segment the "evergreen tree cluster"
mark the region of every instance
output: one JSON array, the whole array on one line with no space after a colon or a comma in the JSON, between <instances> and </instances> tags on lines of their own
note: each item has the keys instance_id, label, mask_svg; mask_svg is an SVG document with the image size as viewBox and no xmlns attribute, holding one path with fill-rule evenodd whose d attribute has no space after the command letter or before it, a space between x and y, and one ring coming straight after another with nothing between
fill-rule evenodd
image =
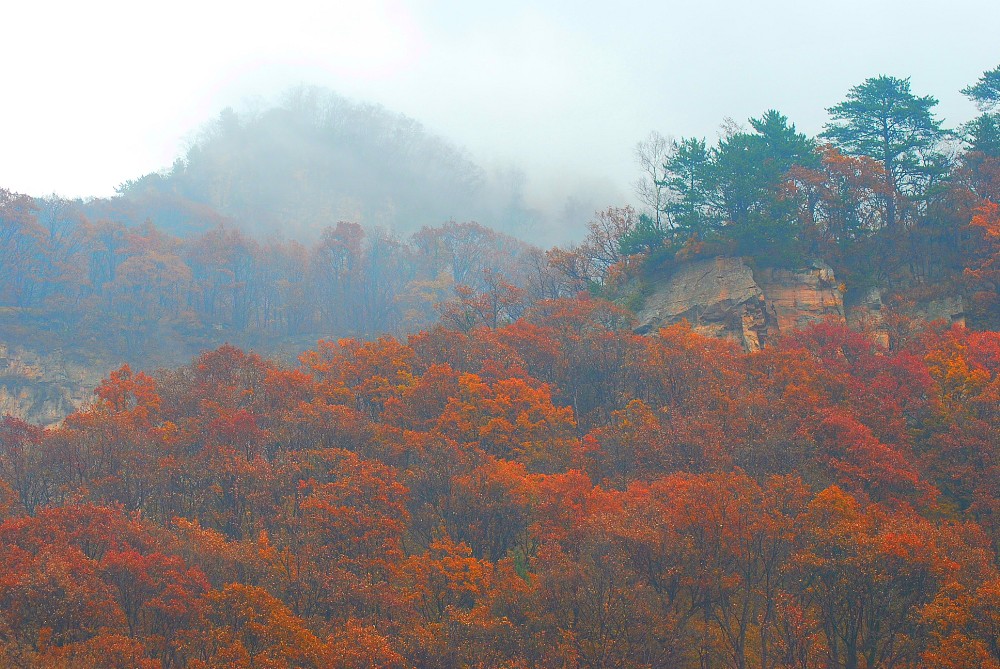
<instances>
[{"instance_id":1,"label":"evergreen tree cluster","mask_svg":"<svg viewBox=\"0 0 1000 669\"><path fill-rule=\"evenodd\" d=\"M884 262L890 256L903 256L903 248L928 256L938 278L961 271L962 242L975 207L996 196L1000 159L1000 66L963 91L981 110L980 116L956 130L947 130L935 115L936 97L915 95L908 79L882 75L870 78L850 90L843 101L827 109L831 118L817 138L800 133L787 117L773 109L748 121L748 128L727 120L714 147L698 136L667 140L655 133L636 149L645 173L636 190L646 206L640 224L621 241L624 255L646 251L673 259L679 251L734 252L771 264L794 265L811 255L850 265L843 270L866 273L853 261L861 257L879 274L898 270Z\"/></svg>"}]
</instances>

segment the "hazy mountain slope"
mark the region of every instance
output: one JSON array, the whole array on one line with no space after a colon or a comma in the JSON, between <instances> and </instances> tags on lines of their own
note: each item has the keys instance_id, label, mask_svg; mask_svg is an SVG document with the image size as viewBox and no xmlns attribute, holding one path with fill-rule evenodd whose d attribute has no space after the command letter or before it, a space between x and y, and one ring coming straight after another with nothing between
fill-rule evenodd
<instances>
[{"instance_id":1,"label":"hazy mountain slope","mask_svg":"<svg viewBox=\"0 0 1000 669\"><path fill-rule=\"evenodd\" d=\"M525 216L517 187L489 177L461 148L428 132L419 122L375 105L353 102L334 93L317 89L300 89L289 93L279 105L254 113L225 110L208 125L168 173L147 175L123 186L126 201L153 208L198 208L190 203L210 206L255 231L281 230L294 235L343 220L385 226L401 233L450 220L477 220L493 227L510 229Z\"/></svg>"}]
</instances>

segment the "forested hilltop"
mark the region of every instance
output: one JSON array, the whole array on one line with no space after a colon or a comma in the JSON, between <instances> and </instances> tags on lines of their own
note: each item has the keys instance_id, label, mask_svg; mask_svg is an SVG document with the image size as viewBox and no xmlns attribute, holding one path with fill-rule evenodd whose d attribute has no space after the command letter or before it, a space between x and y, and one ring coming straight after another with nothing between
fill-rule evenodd
<instances>
[{"instance_id":1,"label":"forested hilltop","mask_svg":"<svg viewBox=\"0 0 1000 669\"><path fill-rule=\"evenodd\" d=\"M288 211L263 209L247 224L239 207L264 207L241 176L220 192L214 176L253 174L255 159L218 168L222 156L239 156L241 124L163 173L129 183L118 198L82 202L0 193L0 402L13 407L36 384L66 382L45 365L71 356L79 369L114 368L79 409L49 428L10 415L0 419L0 667L144 669L245 667L595 668L720 667L770 669L1000 667L1000 66L965 90L983 113L964 128L946 130L906 79L872 77L849 91L820 137L808 138L776 110L725 129L718 141L652 136L638 147L641 204L597 211L576 244L546 250L478 223L449 221L409 229L331 220L319 209L298 209L294 220L324 223L310 239L267 237L256 226ZM793 296L775 306L770 286L811 276L824 309L810 311ZM716 309L755 337L759 346L703 323L712 281ZM963 306L959 323L936 321L922 305L944 298ZM682 296L686 311L661 306L691 272L702 289ZM742 281L749 297L734 299L725 272Z\"/></svg>"},{"instance_id":2,"label":"forested hilltop","mask_svg":"<svg viewBox=\"0 0 1000 669\"><path fill-rule=\"evenodd\" d=\"M308 238L331 221L346 220L407 234L450 219L475 220L494 229L527 235L540 214L525 205L524 174L514 167L483 168L466 150L432 133L415 120L374 105L355 102L323 89L303 87L289 91L273 105L261 110L226 110L205 126L171 168L120 184L118 200L131 210L133 220L149 216L174 235L206 231L215 223L209 211L237 220L242 229L260 235L279 230L286 236Z\"/></svg>"},{"instance_id":3,"label":"forested hilltop","mask_svg":"<svg viewBox=\"0 0 1000 669\"><path fill-rule=\"evenodd\" d=\"M935 98L913 94L909 80L883 76L865 80L829 111L831 119L821 136L810 139L774 109L742 126L728 121L714 147L701 138L666 139L655 133L636 148L644 176L637 185L640 207L612 207L596 213L579 244L542 252L530 230L510 223L507 234L478 223L447 221L447 205L438 213L406 214L420 208L399 199L390 218L362 214L382 200L359 185L394 162L381 182L402 198L411 191L444 202L465 201L431 179L446 173L445 183L485 178L460 149L429 135L410 119L305 88L290 95L282 106L244 118L226 111L170 170L125 183L116 199L83 201L25 197L1 190L0 301L11 320L49 319L135 363L158 350L177 348L185 355L222 341L257 346L269 338L396 335L426 327L436 316L435 308L461 291L483 294L500 282L524 291L527 302L588 292L641 307L644 283L669 274L685 260L736 255L759 267L799 268L818 258L832 266L846 302L857 301L874 287L890 297L909 293L963 295L971 322L981 328L997 326L996 202L1000 197L1000 73L994 69L964 91L983 113L960 129L944 129L934 114ZM330 203L344 193L354 193L362 225ZM529 215L516 191L504 207ZM262 234L286 221L285 236Z\"/></svg>"}]
</instances>

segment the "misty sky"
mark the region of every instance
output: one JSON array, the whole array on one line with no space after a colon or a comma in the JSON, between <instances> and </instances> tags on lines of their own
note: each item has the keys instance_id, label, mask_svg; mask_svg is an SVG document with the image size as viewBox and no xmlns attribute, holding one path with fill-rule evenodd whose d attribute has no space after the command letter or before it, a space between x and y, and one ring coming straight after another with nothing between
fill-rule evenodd
<instances>
[{"instance_id":1,"label":"misty sky","mask_svg":"<svg viewBox=\"0 0 1000 669\"><path fill-rule=\"evenodd\" d=\"M58 2L35 0L7 4L0 53L4 67L0 127L0 187L36 195L54 192L66 196L110 195L118 183L171 165L198 127L226 106L246 107L248 100L274 98L280 91L303 83L325 86L354 99L372 101L422 121L430 130L467 147L482 165L517 163L526 171L534 203L563 201L577 193L606 197L609 205L628 201L636 174L632 147L652 129L677 136L696 135L714 139L724 116L742 121L774 106L810 135L819 131L826 120L825 108L839 102L850 87L873 75L911 76L914 93L939 97L938 113L950 128L973 117L975 110L957 91L1000 63L1000 4L996 0L908 1L723 0L597 3L506 0L494 3L415 0L221 2L193 0L153 3L118 0Z\"/></svg>"}]
</instances>

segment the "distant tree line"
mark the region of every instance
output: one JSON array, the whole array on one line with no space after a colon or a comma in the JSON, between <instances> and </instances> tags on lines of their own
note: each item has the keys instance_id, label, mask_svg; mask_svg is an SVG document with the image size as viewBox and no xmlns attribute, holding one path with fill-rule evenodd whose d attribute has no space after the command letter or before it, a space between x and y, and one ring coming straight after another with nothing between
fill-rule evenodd
<instances>
[{"instance_id":1,"label":"distant tree line","mask_svg":"<svg viewBox=\"0 0 1000 669\"><path fill-rule=\"evenodd\" d=\"M445 307L449 300L524 286L515 292L519 300L529 286L545 291L546 260L539 250L477 224L452 222L422 229L407 238L345 222L325 228L314 243L253 239L238 229L221 223L208 231L182 238L171 236L149 222L132 228L113 220L90 221L77 203L53 198L37 200L0 189L0 317L6 321L7 341L44 330L67 339L68 346L109 351L131 360L151 357L161 363L178 362L204 347L227 341L273 349L289 342L310 343L321 337L355 336L365 338L426 327L446 311L454 316L458 307Z\"/></svg>"}]
</instances>

